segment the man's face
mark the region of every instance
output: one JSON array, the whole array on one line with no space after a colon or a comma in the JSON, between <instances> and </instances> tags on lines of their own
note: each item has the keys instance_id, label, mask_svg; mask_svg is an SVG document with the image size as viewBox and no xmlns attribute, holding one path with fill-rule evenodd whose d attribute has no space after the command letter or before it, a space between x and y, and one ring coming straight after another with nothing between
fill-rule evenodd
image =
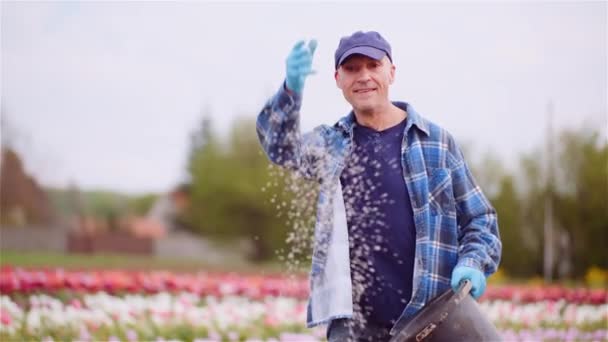
<instances>
[{"instance_id":1,"label":"man's face","mask_svg":"<svg viewBox=\"0 0 608 342\"><path fill-rule=\"evenodd\" d=\"M335 73L336 84L342 91L345 98L352 106L355 111L364 112L373 111L386 105L388 101L388 88L394 82L395 67L386 56L380 60L376 60L363 55L356 54L348 57Z\"/></svg>"}]
</instances>

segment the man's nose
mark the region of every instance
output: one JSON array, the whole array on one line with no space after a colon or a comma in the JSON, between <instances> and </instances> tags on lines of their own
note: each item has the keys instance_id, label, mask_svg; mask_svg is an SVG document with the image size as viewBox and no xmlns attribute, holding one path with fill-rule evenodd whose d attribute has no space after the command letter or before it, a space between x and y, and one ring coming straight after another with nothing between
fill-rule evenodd
<instances>
[{"instance_id":1,"label":"man's nose","mask_svg":"<svg viewBox=\"0 0 608 342\"><path fill-rule=\"evenodd\" d=\"M365 83L371 79L369 70L365 69L367 68L362 68L358 76L357 81L361 83Z\"/></svg>"}]
</instances>

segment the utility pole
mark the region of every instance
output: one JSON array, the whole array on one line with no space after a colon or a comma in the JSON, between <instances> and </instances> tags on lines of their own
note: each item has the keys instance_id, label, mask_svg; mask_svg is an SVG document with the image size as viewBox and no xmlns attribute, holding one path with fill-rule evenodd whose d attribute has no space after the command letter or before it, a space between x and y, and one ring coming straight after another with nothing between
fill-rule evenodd
<instances>
[{"instance_id":1,"label":"utility pole","mask_svg":"<svg viewBox=\"0 0 608 342\"><path fill-rule=\"evenodd\" d=\"M553 134L552 130L553 112L553 106L552 102L549 102L547 108L547 115L548 119L547 124L546 149L547 156L545 157L546 163L546 185L544 208L544 279L546 283L552 282L552 274L554 262L554 238L553 209L553 194L554 188L553 149Z\"/></svg>"}]
</instances>

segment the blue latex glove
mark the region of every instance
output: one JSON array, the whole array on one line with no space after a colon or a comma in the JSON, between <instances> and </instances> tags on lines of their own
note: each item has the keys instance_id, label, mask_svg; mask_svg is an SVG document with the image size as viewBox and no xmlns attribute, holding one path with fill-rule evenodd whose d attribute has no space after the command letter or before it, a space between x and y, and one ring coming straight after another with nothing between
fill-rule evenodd
<instances>
[{"instance_id":1,"label":"blue latex glove","mask_svg":"<svg viewBox=\"0 0 608 342\"><path fill-rule=\"evenodd\" d=\"M317 41L313 39L306 46L304 40L300 41L294 46L287 59L286 64L286 85L288 89L299 94L301 94L303 90L305 79L307 76L313 73L311 68L313 55L316 49Z\"/></svg>"},{"instance_id":2,"label":"blue latex glove","mask_svg":"<svg viewBox=\"0 0 608 342\"><path fill-rule=\"evenodd\" d=\"M478 269L466 266L458 266L453 269L451 280L451 287L455 293L458 289L461 281L470 280L472 284L471 294L476 300L484 293L486 286L486 279L484 274Z\"/></svg>"}]
</instances>

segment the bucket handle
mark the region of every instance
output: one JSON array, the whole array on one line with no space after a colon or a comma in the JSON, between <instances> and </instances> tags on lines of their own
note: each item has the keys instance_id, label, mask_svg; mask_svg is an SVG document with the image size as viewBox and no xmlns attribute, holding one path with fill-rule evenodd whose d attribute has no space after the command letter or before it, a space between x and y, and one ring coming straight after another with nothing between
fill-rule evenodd
<instances>
[{"instance_id":1,"label":"bucket handle","mask_svg":"<svg viewBox=\"0 0 608 342\"><path fill-rule=\"evenodd\" d=\"M461 301L461 300L465 298L465 296L469 294L472 288L472 283L470 280L466 279L465 280L460 282L459 287L456 293L456 297L459 299L455 302L457 303Z\"/></svg>"},{"instance_id":2,"label":"bucket handle","mask_svg":"<svg viewBox=\"0 0 608 342\"><path fill-rule=\"evenodd\" d=\"M470 292L472 287L472 283L468 280L463 280L460 284L458 289L455 294L446 305L438 320L430 323L424 328L416 335L416 341L418 342L422 341L436 329L440 325L446 320L449 314L452 310L454 306L458 305Z\"/></svg>"}]
</instances>

